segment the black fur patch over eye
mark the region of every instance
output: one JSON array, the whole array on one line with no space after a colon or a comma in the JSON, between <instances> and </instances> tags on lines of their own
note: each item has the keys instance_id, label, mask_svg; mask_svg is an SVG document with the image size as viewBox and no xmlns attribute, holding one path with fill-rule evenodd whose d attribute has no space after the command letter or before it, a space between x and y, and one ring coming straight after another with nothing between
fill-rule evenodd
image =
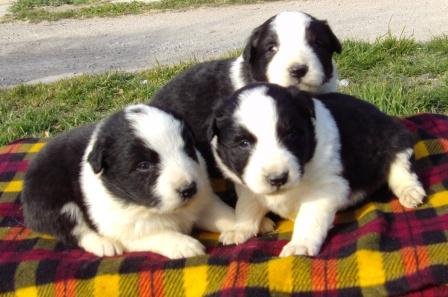
<instances>
[{"instance_id":1,"label":"black fur patch over eye","mask_svg":"<svg viewBox=\"0 0 448 297\"><path fill-rule=\"evenodd\" d=\"M255 145L257 141L256 137L243 127L228 123L220 127L218 139L218 154L225 164L234 172L241 176L248 161L251 154L252 149Z\"/></svg>"},{"instance_id":2,"label":"black fur patch over eye","mask_svg":"<svg viewBox=\"0 0 448 297\"><path fill-rule=\"evenodd\" d=\"M255 81L267 81L266 73L268 65L271 60L274 56L278 50L278 37L276 33L271 29L271 24L275 17L272 17L260 26L254 30L250 39L244 51L244 59L249 63L252 75Z\"/></svg>"},{"instance_id":3,"label":"black fur patch over eye","mask_svg":"<svg viewBox=\"0 0 448 297\"><path fill-rule=\"evenodd\" d=\"M278 50L278 46L277 42L273 41L268 41L265 47L265 56L269 58L272 58Z\"/></svg>"},{"instance_id":4,"label":"black fur patch over eye","mask_svg":"<svg viewBox=\"0 0 448 297\"><path fill-rule=\"evenodd\" d=\"M317 56L321 63L323 67L325 75L327 82L332 76L333 69L332 60L332 56L334 52L341 53L341 46L339 41L331 30L327 23L324 21L313 19L306 30L306 39L309 45L313 50Z\"/></svg>"},{"instance_id":5,"label":"black fur patch over eye","mask_svg":"<svg viewBox=\"0 0 448 297\"><path fill-rule=\"evenodd\" d=\"M157 167L160 162L160 158L158 153L151 149L146 147L144 144L139 141L135 141L137 142L132 147L131 151L134 160L136 160L135 164L134 169L141 172L146 172Z\"/></svg>"},{"instance_id":6,"label":"black fur patch over eye","mask_svg":"<svg viewBox=\"0 0 448 297\"><path fill-rule=\"evenodd\" d=\"M156 207L160 202L160 198L154 193L153 188L156 184L160 173L160 157L157 152L148 147L148 143L135 134L134 128L126 118L124 111L113 116L105 123L98 136L98 139L105 139L103 148L104 166L101 176L101 180L110 193L119 198L125 202L133 203L150 207Z\"/></svg>"}]
</instances>

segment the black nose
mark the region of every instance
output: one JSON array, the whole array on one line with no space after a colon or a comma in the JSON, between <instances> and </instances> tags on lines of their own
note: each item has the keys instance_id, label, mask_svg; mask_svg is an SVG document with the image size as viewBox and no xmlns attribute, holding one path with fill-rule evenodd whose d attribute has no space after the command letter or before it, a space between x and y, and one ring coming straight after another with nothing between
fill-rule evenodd
<instances>
[{"instance_id":1,"label":"black nose","mask_svg":"<svg viewBox=\"0 0 448 297\"><path fill-rule=\"evenodd\" d=\"M291 76L295 77L296 78L301 78L306 75L306 74L308 71L308 66L304 64L299 64L291 66L289 70L290 70Z\"/></svg>"},{"instance_id":2,"label":"black nose","mask_svg":"<svg viewBox=\"0 0 448 297\"><path fill-rule=\"evenodd\" d=\"M269 175L267 178L268 181L272 186L279 187L285 184L288 180L288 172L282 172L284 173L273 175Z\"/></svg>"},{"instance_id":3,"label":"black nose","mask_svg":"<svg viewBox=\"0 0 448 297\"><path fill-rule=\"evenodd\" d=\"M195 182L191 182L190 184L187 184L180 188L178 191L182 199L188 199L194 196L197 192L197 186Z\"/></svg>"}]
</instances>

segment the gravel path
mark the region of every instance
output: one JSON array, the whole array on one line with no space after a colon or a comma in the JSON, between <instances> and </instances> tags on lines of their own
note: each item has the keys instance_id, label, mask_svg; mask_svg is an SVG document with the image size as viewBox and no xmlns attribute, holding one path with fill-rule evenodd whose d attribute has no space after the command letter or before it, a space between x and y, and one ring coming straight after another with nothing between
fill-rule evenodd
<instances>
[{"instance_id":1,"label":"gravel path","mask_svg":"<svg viewBox=\"0 0 448 297\"><path fill-rule=\"evenodd\" d=\"M195 58L200 60L218 56L232 49L241 47L253 28L271 16L283 10L303 10L321 19L327 19L338 37L342 39L349 38L371 40L390 31L397 35L413 36L418 40L426 40L435 35L448 34L448 0L415 1L403 0L322 0L302 1L282 1L251 5L210 8L202 8L177 12L165 12L126 16L115 18L99 18L80 20L67 20L34 24L19 22L0 24L0 86L9 86L25 82L50 81L63 77L84 73L96 73L114 69L133 70L148 68L158 64L172 64L183 60Z\"/></svg>"}]
</instances>

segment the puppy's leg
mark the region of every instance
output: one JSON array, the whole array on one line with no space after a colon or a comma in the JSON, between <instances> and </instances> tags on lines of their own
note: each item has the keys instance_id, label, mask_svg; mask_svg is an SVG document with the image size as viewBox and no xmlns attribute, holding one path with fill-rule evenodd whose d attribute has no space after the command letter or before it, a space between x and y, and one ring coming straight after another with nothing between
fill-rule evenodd
<instances>
[{"instance_id":1,"label":"puppy's leg","mask_svg":"<svg viewBox=\"0 0 448 297\"><path fill-rule=\"evenodd\" d=\"M78 245L87 251L96 255L100 257L104 256L108 256L121 255L123 252L123 248L121 244L117 241L99 234L90 229L80 228L84 230L80 232L78 228L79 235L78 240Z\"/></svg>"},{"instance_id":2,"label":"puppy's leg","mask_svg":"<svg viewBox=\"0 0 448 297\"><path fill-rule=\"evenodd\" d=\"M231 230L235 227L235 210L227 205L218 197L211 190L210 197L211 197L208 203L200 214L196 225L202 229L207 230L213 232L222 232L226 231Z\"/></svg>"},{"instance_id":3,"label":"puppy's leg","mask_svg":"<svg viewBox=\"0 0 448 297\"><path fill-rule=\"evenodd\" d=\"M126 251L147 251L160 254L171 259L176 259L204 255L205 251L205 247L197 240L187 235L174 231L166 230L168 231L164 231L134 240L128 240L122 241Z\"/></svg>"},{"instance_id":4,"label":"puppy's leg","mask_svg":"<svg viewBox=\"0 0 448 297\"><path fill-rule=\"evenodd\" d=\"M69 202L62 207L60 215L65 216L74 223L73 228L71 232L80 247L89 252L101 257L104 256L111 256L123 254L123 246L117 241L101 235L90 228L85 221L81 210L74 202Z\"/></svg>"},{"instance_id":5,"label":"puppy's leg","mask_svg":"<svg viewBox=\"0 0 448 297\"><path fill-rule=\"evenodd\" d=\"M239 244L258 234L260 230L260 225L263 221L263 226L265 230L267 225L273 227L273 223L267 222L262 220L267 212L266 207L260 203L255 195L243 186L239 185L235 185L235 189L237 193L238 197L235 211L236 215L236 223L234 229L222 233L219 239L224 245L235 244Z\"/></svg>"},{"instance_id":6,"label":"puppy's leg","mask_svg":"<svg viewBox=\"0 0 448 297\"><path fill-rule=\"evenodd\" d=\"M291 241L284 246L279 256L284 257L294 255L303 255L314 256L318 254L330 228L331 228L337 211L346 204L348 203L349 187L345 181L342 180L330 183L330 185L319 187L315 192L309 193L304 197L299 197L304 201L300 206L294 224L294 228Z\"/></svg>"},{"instance_id":7,"label":"puppy's leg","mask_svg":"<svg viewBox=\"0 0 448 297\"><path fill-rule=\"evenodd\" d=\"M294 228L291 240L289 243L284 246L279 256L284 257L294 255L303 255L314 256L318 254L321 246L325 239L329 229L330 229L335 216L336 210L327 199L321 199L317 201L311 201L301 204L299 211L294 223Z\"/></svg>"},{"instance_id":8,"label":"puppy's leg","mask_svg":"<svg viewBox=\"0 0 448 297\"><path fill-rule=\"evenodd\" d=\"M414 208L421 204L426 194L416 174L412 171L411 166L410 158L412 154L412 149L408 149L397 154L391 165L388 177L388 183L392 191L398 198L402 205L408 208Z\"/></svg>"}]
</instances>

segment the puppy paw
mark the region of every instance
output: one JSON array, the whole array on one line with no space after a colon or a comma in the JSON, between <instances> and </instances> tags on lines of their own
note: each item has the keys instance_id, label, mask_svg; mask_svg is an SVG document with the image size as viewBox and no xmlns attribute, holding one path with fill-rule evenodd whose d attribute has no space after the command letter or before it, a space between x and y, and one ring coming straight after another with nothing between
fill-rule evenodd
<instances>
[{"instance_id":1,"label":"puppy paw","mask_svg":"<svg viewBox=\"0 0 448 297\"><path fill-rule=\"evenodd\" d=\"M424 202L423 201L423 200L426 195L426 194L423 188L419 185L412 185L407 187L402 190L399 197L399 201L404 207L409 208L415 208Z\"/></svg>"},{"instance_id":2,"label":"puppy paw","mask_svg":"<svg viewBox=\"0 0 448 297\"><path fill-rule=\"evenodd\" d=\"M85 250L100 257L106 256L110 256L121 255L123 252L123 247L120 242L106 237L101 236L95 233L90 233L83 236L79 242L79 246Z\"/></svg>"},{"instance_id":3,"label":"puppy paw","mask_svg":"<svg viewBox=\"0 0 448 297\"><path fill-rule=\"evenodd\" d=\"M159 251L159 253L171 259L177 259L191 257L199 256L205 254L205 247L197 240L189 236L184 236L175 242L170 243L170 245L163 249Z\"/></svg>"},{"instance_id":4,"label":"puppy paw","mask_svg":"<svg viewBox=\"0 0 448 297\"><path fill-rule=\"evenodd\" d=\"M228 231L222 232L219 238L219 241L226 245L236 244L240 244L248 240L249 238L254 237L257 235L257 230L251 229L243 229L239 228L239 229L230 230Z\"/></svg>"},{"instance_id":5,"label":"puppy paw","mask_svg":"<svg viewBox=\"0 0 448 297\"><path fill-rule=\"evenodd\" d=\"M268 217L264 217L260 224L260 229L259 233L261 234L268 233L274 231L275 227L275 223L269 218Z\"/></svg>"},{"instance_id":6,"label":"puppy paw","mask_svg":"<svg viewBox=\"0 0 448 297\"><path fill-rule=\"evenodd\" d=\"M315 256L319 253L320 247L319 245L309 243L305 244L306 243L302 243L290 241L290 242L285 245L282 250L279 256L279 257L298 256L302 255L307 256Z\"/></svg>"}]
</instances>

